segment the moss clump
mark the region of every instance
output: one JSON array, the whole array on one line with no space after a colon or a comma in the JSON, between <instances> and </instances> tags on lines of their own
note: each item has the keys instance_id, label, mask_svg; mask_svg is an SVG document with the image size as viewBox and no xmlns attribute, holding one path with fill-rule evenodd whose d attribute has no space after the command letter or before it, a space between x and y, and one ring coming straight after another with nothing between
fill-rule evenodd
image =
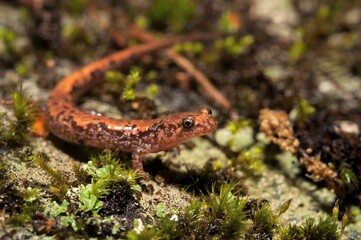
<instances>
[{"instance_id":1,"label":"moss clump","mask_svg":"<svg viewBox=\"0 0 361 240\"><path fill-rule=\"evenodd\" d=\"M155 226L142 226L142 223L137 220L136 228L128 233L128 239L154 239L158 238L173 239L184 239L185 236L196 236L200 239L209 239L213 238L228 239L238 238L247 231L246 215L243 209L247 201L246 199L242 199L238 196L238 192L233 193L235 184L226 184L221 186L218 193L214 185L211 192L201 200L197 199L193 200L184 210L176 214L172 213L164 214L164 216L158 219L158 224Z\"/></svg>"},{"instance_id":2,"label":"moss clump","mask_svg":"<svg viewBox=\"0 0 361 240\"><path fill-rule=\"evenodd\" d=\"M196 8L195 1L189 0L157 0L153 2L153 3L148 14L148 16L152 25L162 28L167 27L171 29L175 32L180 32L186 27L187 23L191 20L195 13Z\"/></svg>"},{"instance_id":3,"label":"moss clump","mask_svg":"<svg viewBox=\"0 0 361 240\"><path fill-rule=\"evenodd\" d=\"M128 184L132 189L138 189L136 182L137 176L135 170L126 170L116 157L116 153L112 153L110 150L105 150L100 154L96 156L92 156L90 160L86 165L85 170L91 177L91 183L85 184L81 184L79 187L79 199L81 203L80 207L84 212L91 211L96 214L103 206L103 199L111 193L112 189L116 185L121 182Z\"/></svg>"},{"instance_id":4,"label":"moss clump","mask_svg":"<svg viewBox=\"0 0 361 240\"><path fill-rule=\"evenodd\" d=\"M51 184L50 189L50 191L62 199L65 195L68 189L71 184L67 178L59 171L58 170L51 167L47 162L49 161L48 157L45 154L41 153L34 153L30 158L33 164L34 164L44 170L46 174L50 177Z\"/></svg>"},{"instance_id":5,"label":"moss clump","mask_svg":"<svg viewBox=\"0 0 361 240\"><path fill-rule=\"evenodd\" d=\"M35 121L38 113L38 110L34 103L31 100L31 99L25 96L21 87L20 90L12 94L12 102L13 112L14 118L9 117L9 114L5 113L6 112L0 114L0 122L2 123L0 126L0 141L11 144L20 144L23 140L27 133L29 132L31 124Z\"/></svg>"}]
</instances>

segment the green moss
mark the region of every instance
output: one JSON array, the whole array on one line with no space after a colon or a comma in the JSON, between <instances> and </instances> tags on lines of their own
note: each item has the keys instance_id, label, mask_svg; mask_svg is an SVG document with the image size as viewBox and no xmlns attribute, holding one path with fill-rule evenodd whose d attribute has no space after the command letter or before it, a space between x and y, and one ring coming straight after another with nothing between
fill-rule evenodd
<instances>
[{"instance_id":1,"label":"green moss","mask_svg":"<svg viewBox=\"0 0 361 240\"><path fill-rule=\"evenodd\" d=\"M261 234L265 234L271 236L272 236L274 231L277 226L277 219L269 205L270 204L265 204L260 207L260 208L256 210L253 217L252 218L253 222L253 226L251 231L253 235Z\"/></svg>"},{"instance_id":2,"label":"green moss","mask_svg":"<svg viewBox=\"0 0 361 240\"><path fill-rule=\"evenodd\" d=\"M65 195L70 185L69 181L60 171L49 166L47 162L49 161L48 157L45 154L41 153L34 153L30 158L31 162L43 170L44 170L46 174L50 177L51 184L50 189L53 193L61 198L63 198Z\"/></svg>"},{"instance_id":3,"label":"green moss","mask_svg":"<svg viewBox=\"0 0 361 240\"><path fill-rule=\"evenodd\" d=\"M358 178L355 173L350 167L342 166L341 171L340 169L341 186L344 190L346 192L351 192L355 190L359 189L360 183L360 182L358 179Z\"/></svg>"},{"instance_id":4,"label":"green moss","mask_svg":"<svg viewBox=\"0 0 361 240\"><path fill-rule=\"evenodd\" d=\"M234 58L238 56L247 52L250 48L250 47L254 42L254 37L251 35L247 35L239 39L236 39L232 36L227 37L224 39L220 39L216 41L214 45L215 49L221 52L221 55L225 56L228 58Z\"/></svg>"},{"instance_id":5,"label":"green moss","mask_svg":"<svg viewBox=\"0 0 361 240\"><path fill-rule=\"evenodd\" d=\"M0 114L0 122L9 122L9 127L5 124L0 125L0 140L12 144L18 144L22 143L25 136L29 131L31 125L35 120L38 112L37 108L30 98L26 97L23 92L20 86L20 90L12 94L12 100L13 112L15 119L8 117L8 114L4 113Z\"/></svg>"},{"instance_id":6,"label":"green moss","mask_svg":"<svg viewBox=\"0 0 361 240\"><path fill-rule=\"evenodd\" d=\"M159 90L158 85L154 84L150 84L146 89L146 94L147 98L153 99L151 98L153 98L159 94Z\"/></svg>"},{"instance_id":7,"label":"green moss","mask_svg":"<svg viewBox=\"0 0 361 240\"><path fill-rule=\"evenodd\" d=\"M88 3L88 0L66 0L65 3L65 5L66 11L72 14L77 15L83 12L85 9Z\"/></svg>"},{"instance_id":8,"label":"green moss","mask_svg":"<svg viewBox=\"0 0 361 240\"><path fill-rule=\"evenodd\" d=\"M210 193L202 199L194 199L185 209L174 214L166 214L161 210L162 214L158 217L156 226L147 226L137 227L127 235L129 239L143 239L144 236L154 239L184 239L184 236L197 236L201 239L237 239L247 231L245 219L246 215L243 209L247 201L238 197L238 190L233 193L236 183L222 185L218 192L214 184Z\"/></svg>"},{"instance_id":9,"label":"green moss","mask_svg":"<svg viewBox=\"0 0 361 240\"><path fill-rule=\"evenodd\" d=\"M186 42L182 43L178 43L174 45L173 49L178 52L184 52L194 54L198 54L202 52L204 48L204 45L200 42Z\"/></svg>"},{"instance_id":10,"label":"green moss","mask_svg":"<svg viewBox=\"0 0 361 240\"><path fill-rule=\"evenodd\" d=\"M305 239L311 239L332 240L336 240L341 239L342 234L348 222L347 212L343 215L341 226L339 226L338 219L339 211L338 200L333 209L333 215L325 218L321 218L317 223L314 218L306 218L304 225L298 226L293 224L286 227L282 227L279 232L280 237L282 240Z\"/></svg>"},{"instance_id":11,"label":"green moss","mask_svg":"<svg viewBox=\"0 0 361 240\"><path fill-rule=\"evenodd\" d=\"M140 189L136 187L136 182L137 176L135 170L126 170L116 157L117 152L112 152L108 150L104 150L101 154L92 156L90 160L86 165L85 170L91 177L91 183L85 185L81 184L79 187L79 199L81 202L80 208L84 211L92 211L96 214L100 210L103 205L102 199L109 195L111 191L113 186L120 182L123 182L129 185L132 189Z\"/></svg>"},{"instance_id":12,"label":"green moss","mask_svg":"<svg viewBox=\"0 0 361 240\"><path fill-rule=\"evenodd\" d=\"M35 188L27 187L24 193L23 194L24 196L23 197L26 202L32 202L38 199L41 191L41 189L37 188Z\"/></svg>"},{"instance_id":13,"label":"green moss","mask_svg":"<svg viewBox=\"0 0 361 240\"><path fill-rule=\"evenodd\" d=\"M290 118L294 121L299 125L301 126L310 121L310 119L311 115L315 113L316 109L310 103L307 99L301 98L300 98L295 107L290 113Z\"/></svg>"},{"instance_id":14,"label":"green moss","mask_svg":"<svg viewBox=\"0 0 361 240\"><path fill-rule=\"evenodd\" d=\"M316 225L315 219L311 218L307 218L305 223L302 227L302 231L306 239L324 239L326 240L339 239L338 225L336 220L332 217L328 217L324 219L320 219L320 220Z\"/></svg>"},{"instance_id":15,"label":"green moss","mask_svg":"<svg viewBox=\"0 0 361 240\"><path fill-rule=\"evenodd\" d=\"M136 69L132 69L130 73L127 77L125 89L123 91L122 96L123 100L128 101L130 101L135 100L136 96L136 89L135 89L137 84L140 80L141 79L140 75L140 71Z\"/></svg>"},{"instance_id":16,"label":"green moss","mask_svg":"<svg viewBox=\"0 0 361 240\"><path fill-rule=\"evenodd\" d=\"M1 40L5 48L5 54L14 60L16 57L17 59L17 53L15 45L16 40L18 39L18 35L13 31L4 27L0 26L0 42Z\"/></svg>"},{"instance_id":17,"label":"green moss","mask_svg":"<svg viewBox=\"0 0 361 240\"><path fill-rule=\"evenodd\" d=\"M155 0L152 5L148 14L148 18L149 18L152 25L162 27L160 28L169 27L174 32L181 32L187 24L192 19L195 14L196 7L194 1L190 0Z\"/></svg>"}]
</instances>

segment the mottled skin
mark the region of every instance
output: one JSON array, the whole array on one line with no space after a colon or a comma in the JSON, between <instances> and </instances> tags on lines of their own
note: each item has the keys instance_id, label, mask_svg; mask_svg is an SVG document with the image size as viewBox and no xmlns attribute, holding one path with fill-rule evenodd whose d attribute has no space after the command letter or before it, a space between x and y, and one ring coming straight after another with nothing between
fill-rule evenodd
<instances>
[{"instance_id":1,"label":"mottled skin","mask_svg":"<svg viewBox=\"0 0 361 240\"><path fill-rule=\"evenodd\" d=\"M182 112L173 114L150 120L134 120L116 119L103 116L93 115L84 112L77 108L75 104L79 97L91 88L103 81L105 72L111 68L120 67L130 60L145 54L181 41L200 38L205 38L200 35L193 35L190 37L177 37L169 38L155 42L143 44L135 47L122 50L90 64L84 67L61 80L51 93L47 102L46 123L50 131L55 135L62 139L73 143L77 143L95 147L114 149L132 153L132 163L134 168L144 173L141 158L146 154L170 149L185 141L195 137L207 134L213 131L217 126L217 122L211 115L211 110L208 108L203 108L196 112Z\"/></svg>"}]
</instances>

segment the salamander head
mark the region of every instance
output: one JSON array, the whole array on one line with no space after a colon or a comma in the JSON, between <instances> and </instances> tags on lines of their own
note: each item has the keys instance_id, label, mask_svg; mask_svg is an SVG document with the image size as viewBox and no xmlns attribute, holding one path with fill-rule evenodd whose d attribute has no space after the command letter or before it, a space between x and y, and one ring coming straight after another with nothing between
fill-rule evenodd
<instances>
[{"instance_id":1,"label":"salamander head","mask_svg":"<svg viewBox=\"0 0 361 240\"><path fill-rule=\"evenodd\" d=\"M158 149L155 149L155 151L166 150L173 148L179 144L192 138L200 136L205 135L215 130L218 124L216 120L212 117L212 113L211 109L207 108L202 108L197 112L183 112L170 115L163 118L163 123L160 127L160 131L159 131L157 136L158 140Z\"/></svg>"}]
</instances>

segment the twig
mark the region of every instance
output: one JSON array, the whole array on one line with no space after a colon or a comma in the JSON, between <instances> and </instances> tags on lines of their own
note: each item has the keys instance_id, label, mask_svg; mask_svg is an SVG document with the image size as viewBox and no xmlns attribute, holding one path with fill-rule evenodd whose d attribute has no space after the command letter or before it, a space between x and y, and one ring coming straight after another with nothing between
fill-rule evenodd
<instances>
[{"instance_id":1,"label":"twig","mask_svg":"<svg viewBox=\"0 0 361 240\"><path fill-rule=\"evenodd\" d=\"M172 49L168 49L164 51L168 57L175 62L178 66L184 70L194 78L198 84L200 84L206 91L201 93L207 97L212 99L222 108L229 114L231 119L239 119L238 115L231 103L211 82L203 73L203 72L199 70L187 59ZM117 31L114 27L102 20L97 12L97 9L102 9L112 15L113 11L105 5L97 3L97 4L93 6L91 16L96 17L99 22L108 30L111 36L120 46L124 46L124 44L128 38L135 39L145 42L157 41L157 38L153 34L146 30L142 29L131 23L124 17L117 16L118 20L129 26L127 31L121 33Z\"/></svg>"}]
</instances>

